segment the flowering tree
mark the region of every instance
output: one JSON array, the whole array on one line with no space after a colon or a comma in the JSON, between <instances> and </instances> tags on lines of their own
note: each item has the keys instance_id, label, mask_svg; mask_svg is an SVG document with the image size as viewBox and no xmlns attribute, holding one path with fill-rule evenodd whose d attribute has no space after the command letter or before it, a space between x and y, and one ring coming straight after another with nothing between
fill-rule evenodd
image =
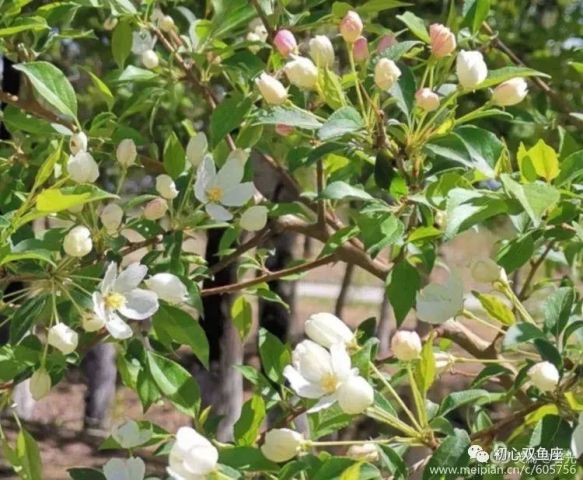
<instances>
[{"instance_id":1,"label":"flowering tree","mask_svg":"<svg viewBox=\"0 0 583 480\"><path fill-rule=\"evenodd\" d=\"M448 18L430 25L399 2L371 0L355 7L343 2L306 1L304 10L287 1L213 0L204 11L193 2L171 2L164 13L154 1L75 0L39 5L28 1L0 2L0 46L26 81L18 94L0 91L4 124L10 136L1 146L0 286L9 342L0 348L0 406L9 406L13 387L29 377L32 396L40 400L98 342L116 343L121 381L137 393L145 409L163 397L193 422L172 433L148 422L126 422L102 446L128 450L128 458L110 460L101 470L71 468L71 479L144 479L148 468L135 449L151 449L168 457L167 476L177 480L234 478L327 479L409 478L417 470L425 479L474 477L459 470L491 461L522 468L523 478L575 478L583 446L583 417L581 300L576 288L581 265L583 152L566 126L557 144L529 137L517 150L482 125L513 118L532 85L552 92L543 73L517 64L513 56L489 60L489 46L505 47L488 26L489 2L466 0L459 13L453 3ZM245 365L236 367L254 387L226 444L214 440L214 410L201 408L199 386L174 357L178 345L188 346L204 365L208 360L208 342L197 320L202 296L239 294L232 316L243 340L250 333L252 296L280 301L266 285L272 279L289 278L334 261L357 265L385 283L398 329L408 315L431 325L425 336L401 329L393 336L390 357L378 358L373 321L363 321L355 331L329 312L312 315L305 323L306 339L292 349L267 332L259 332L260 371ZM493 221L511 226L513 236L500 243L492 259L477 252L471 274L485 289L471 294L483 308L475 313L464 306L464 284L455 270L444 283L426 283L440 247L465 231ZM237 283L201 290L201 281L218 272L181 248L188 236L213 228L224 228L219 268L241 261ZM271 234L295 232L322 242L319 255L274 272L265 269L263 243ZM42 468L34 439L22 428L15 444L1 436L5 457L23 479L42 479ZM431 401L427 394L441 372L467 362L483 366L468 388ZM250 154L294 191L294 202L274 204L257 192ZM340 440L325 439L366 417L374 421L374 435ZM123 192L127 177L155 175L155 187L132 195ZM397 36L375 21L378 15L397 8ZM402 460L405 451L424 446L425 457L412 467ZM496 333L487 341L460 321L465 317ZM130 253L146 248L139 263L121 264ZM87 48L87 63L80 64L72 50ZM309 427L300 429L296 421L306 415ZM581 118L575 113L566 120L576 126ZM513 455L526 448L531 457ZM201 123L201 107L210 120Z\"/></svg>"}]
</instances>

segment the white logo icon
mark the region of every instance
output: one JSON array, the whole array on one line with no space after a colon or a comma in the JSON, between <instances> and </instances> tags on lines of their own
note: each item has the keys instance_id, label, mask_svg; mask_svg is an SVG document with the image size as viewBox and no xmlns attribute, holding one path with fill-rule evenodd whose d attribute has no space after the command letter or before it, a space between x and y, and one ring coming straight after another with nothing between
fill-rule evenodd
<instances>
[{"instance_id":1,"label":"white logo icon","mask_svg":"<svg viewBox=\"0 0 583 480\"><path fill-rule=\"evenodd\" d=\"M468 453L471 459L474 459L481 463L485 463L488 462L489 458L489 454L485 451L483 449L480 445L471 445L468 449Z\"/></svg>"}]
</instances>

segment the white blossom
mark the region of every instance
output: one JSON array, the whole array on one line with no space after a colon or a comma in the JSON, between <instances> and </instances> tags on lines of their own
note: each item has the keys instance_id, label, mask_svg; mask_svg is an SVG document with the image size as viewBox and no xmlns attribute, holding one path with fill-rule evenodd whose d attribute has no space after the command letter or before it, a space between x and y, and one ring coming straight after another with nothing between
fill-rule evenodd
<instances>
[{"instance_id":1,"label":"white blossom","mask_svg":"<svg viewBox=\"0 0 583 480\"><path fill-rule=\"evenodd\" d=\"M218 460L218 452L211 442L190 427L181 427L176 434L176 439L170 451L169 458L169 464L167 471L173 480L207 480L209 474L213 472L216 468Z\"/></svg>"},{"instance_id":2,"label":"white blossom","mask_svg":"<svg viewBox=\"0 0 583 480\"><path fill-rule=\"evenodd\" d=\"M87 151L88 145L88 140L87 135L83 132L79 132L72 134L69 143L70 150L73 155L75 155L80 152L84 152Z\"/></svg>"},{"instance_id":3,"label":"white blossom","mask_svg":"<svg viewBox=\"0 0 583 480\"><path fill-rule=\"evenodd\" d=\"M255 81L255 82L261 94L267 103L273 105L282 105L287 99L287 90L280 81L264 72Z\"/></svg>"},{"instance_id":4,"label":"white blossom","mask_svg":"<svg viewBox=\"0 0 583 480\"><path fill-rule=\"evenodd\" d=\"M261 451L266 458L274 462L278 463L287 461L296 456L304 440L304 438L302 434L293 430L285 428L280 428L276 429L272 429L266 433L263 445L261 447Z\"/></svg>"},{"instance_id":5,"label":"white blossom","mask_svg":"<svg viewBox=\"0 0 583 480\"><path fill-rule=\"evenodd\" d=\"M374 81L378 88L385 91L390 90L401 75L401 72L394 61L386 58L381 58L376 64L374 72Z\"/></svg>"},{"instance_id":6,"label":"white blossom","mask_svg":"<svg viewBox=\"0 0 583 480\"><path fill-rule=\"evenodd\" d=\"M523 78L514 78L502 83L495 88L492 95L492 104L500 106L511 106L520 103L528 95L528 86L526 82Z\"/></svg>"},{"instance_id":7,"label":"white blossom","mask_svg":"<svg viewBox=\"0 0 583 480\"><path fill-rule=\"evenodd\" d=\"M156 293L160 299L172 304L184 303L188 298L188 292L187 288L181 280L175 275L168 273L158 273L146 280L145 283L149 289Z\"/></svg>"},{"instance_id":8,"label":"white blossom","mask_svg":"<svg viewBox=\"0 0 583 480\"><path fill-rule=\"evenodd\" d=\"M141 458L137 457L131 457L127 459L115 458L110 460L104 465L103 470L106 480L143 480L144 478L146 469L145 464Z\"/></svg>"},{"instance_id":9,"label":"white blossom","mask_svg":"<svg viewBox=\"0 0 583 480\"><path fill-rule=\"evenodd\" d=\"M317 66L321 68L329 68L333 65L335 57L334 49L330 40L327 36L321 35L317 35L309 41L309 50L310 56Z\"/></svg>"},{"instance_id":10,"label":"white blossom","mask_svg":"<svg viewBox=\"0 0 583 480\"><path fill-rule=\"evenodd\" d=\"M106 329L115 339L126 339L132 336L132 331L129 325L124 321L120 315L130 320L143 320L154 314L159 308L157 293L144 289L137 288L147 274L147 267L136 263L130 265L118 275L116 264L112 262L108 266L98 292L93 292L93 308L95 315L103 321Z\"/></svg>"},{"instance_id":11,"label":"white blossom","mask_svg":"<svg viewBox=\"0 0 583 480\"><path fill-rule=\"evenodd\" d=\"M125 168L127 168L135 163L137 156L137 151L135 143L133 139L127 138L121 141L117 147L116 152L116 157L119 163Z\"/></svg>"},{"instance_id":12,"label":"white blossom","mask_svg":"<svg viewBox=\"0 0 583 480\"><path fill-rule=\"evenodd\" d=\"M164 198L169 200L173 199L177 197L179 193L173 180L170 176L165 174L161 174L156 177L156 189L159 194Z\"/></svg>"},{"instance_id":13,"label":"white blossom","mask_svg":"<svg viewBox=\"0 0 583 480\"><path fill-rule=\"evenodd\" d=\"M458 53L456 64L456 71L460 85L467 90L472 90L486 79L488 73L488 69L481 52L477 51L465 51L463 50Z\"/></svg>"},{"instance_id":14,"label":"white blossom","mask_svg":"<svg viewBox=\"0 0 583 480\"><path fill-rule=\"evenodd\" d=\"M196 198L205 205L206 212L214 219L218 221L230 221L234 216L224 207L241 207L250 200L254 192L253 182L241 182L243 178L246 155L241 155L241 151L235 151L230 154L225 164L217 174L215 163L211 156L206 155L198 169L194 190Z\"/></svg>"},{"instance_id":15,"label":"white blossom","mask_svg":"<svg viewBox=\"0 0 583 480\"><path fill-rule=\"evenodd\" d=\"M73 257L82 257L90 253L93 247L90 230L82 225L73 227L65 236L63 242L63 248L66 254Z\"/></svg>"},{"instance_id":16,"label":"white blossom","mask_svg":"<svg viewBox=\"0 0 583 480\"><path fill-rule=\"evenodd\" d=\"M49 329L47 339L48 344L59 350L66 355L72 353L78 347L78 334L72 329L64 323L58 323Z\"/></svg>"},{"instance_id":17,"label":"white blossom","mask_svg":"<svg viewBox=\"0 0 583 480\"><path fill-rule=\"evenodd\" d=\"M543 392L548 392L554 390L559 383L560 375L555 365L547 361L541 362L534 365L528 370L527 374L533 385Z\"/></svg>"},{"instance_id":18,"label":"white blossom","mask_svg":"<svg viewBox=\"0 0 583 480\"><path fill-rule=\"evenodd\" d=\"M296 57L285 65L284 70L287 77L292 84L302 89L311 90L315 88L318 80L318 69L310 59L303 57Z\"/></svg>"},{"instance_id":19,"label":"white blossom","mask_svg":"<svg viewBox=\"0 0 583 480\"><path fill-rule=\"evenodd\" d=\"M351 330L341 319L330 313L323 312L311 315L305 323L304 328L306 335L313 341L326 348L330 348L334 344L340 343L348 346L354 342L355 338L354 334Z\"/></svg>"}]
</instances>

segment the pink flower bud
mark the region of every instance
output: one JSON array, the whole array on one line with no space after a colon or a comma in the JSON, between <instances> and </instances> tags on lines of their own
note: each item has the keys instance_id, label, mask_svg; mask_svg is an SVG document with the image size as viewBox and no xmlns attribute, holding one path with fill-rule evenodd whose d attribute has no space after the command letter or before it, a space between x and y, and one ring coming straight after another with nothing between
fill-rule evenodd
<instances>
[{"instance_id":1,"label":"pink flower bud","mask_svg":"<svg viewBox=\"0 0 583 480\"><path fill-rule=\"evenodd\" d=\"M431 47L432 53L435 57L440 58L446 56L454 51L457 45L455 36L450 29L441 24L432 24L430 27L430 31Z\"/></svg>"},{"instance_id":2,"label":"pink flower bud","mask_svg":"<svg viewBox=\"0 0 583 480\"><path fill-rule=\"evenodd\" d=\"M360 17L357 12L353 11L349 11L342 20L339 27L342 36L347 43L353 43L360 37L363 30L363 23Z\"/></svg>"},{"instance_id":3,"label":"pink flower bud","mask_svg":"<svg viewBox=\"0 0 583 480\"><path fill-rule=\"evenodd\" d=\"M365 37L359 37L353 45L353 54L355 62L363 62L367 60L369 56L368 42Z\"/></svg>"},{"instance_id":4,"label":"pink flower bud","mask_svg":"<svg viewBox=\"0 0 583 480\"><path fill-rule=\"evenodd\" d=\"M282 136L287 136L291 135L294 131L294 127L282 124L276 124L275 129L276 133Z\"/></svg>"},{"instance_id":5,"label":"pink flower bud","mask_svg":"<svg viewBox=\"0 0 583 480\"><path fill-rule=\"evenodd\" d=\"M166 213L168 209L168 204L166 200L159 197L152 200L147 203L144 209L144 217L149 220L155 221L161 219Z\"/></svg>"},{"instance_id":6,"label":"pink flower bud","mask_svg":"<svg viewBox=\"0 0 583 480\"><path fill-rule=\"evenodd\" d=\"M417 105L424 111L429 112L436 110L439 106L440 102L438 95L428 88L424 88L417 91L415 97Z\"/></svg>"},{"instance_id":7,"label":"pink flower bud","mask_svg":"<svg viewBox=\"0 0 583 480\"><path fill-rule=\"evenodd\" d=\"M274 44L279 53L284 57L288 57L292 53L297 52L297 43L293 33L288 30L284 29L277 32L274 39Z\"/></svg>"},{"instance_id":8,"label":"pink flower bud","mask_svg":"<svg viewBox=\"0 0 583 480\"><path fill-rule=\"evenodd\" d=\"M398 43L394 35L392 34L387 34L382 37L379 41L377 45L377 53L381 53L388 48Z\"/></svg>"}]
</instances>

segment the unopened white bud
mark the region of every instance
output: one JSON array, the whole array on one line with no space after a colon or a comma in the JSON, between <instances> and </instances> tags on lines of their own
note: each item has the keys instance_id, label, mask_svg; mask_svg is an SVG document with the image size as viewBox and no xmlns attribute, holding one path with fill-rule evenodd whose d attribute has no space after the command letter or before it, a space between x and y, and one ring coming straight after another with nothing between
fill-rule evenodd
<instances>
[{"instance_id":1,"label":"unopened white bud","mask_svg":"<svg viewBox=\"0 0 583 480\"><path fill-rule=\"evenodd\" d=\"M267 103L274 105L282 105L287 99L287 91L280 81L266 73L262 73L259 78L256 79L255 82L261 94Z\"/></svg>"},{"instance_id":2,"label":"unopened white bud","mask_svg":"<svg viewBox=\"0 0 583 480\"><path fill-rule=\"evenodd\" d=\"M386 91L392 88L392 87L401 75L401 71L397 66L394 61L386 58L381 58L375 66L374 75L375 84L382 90Z\"/></svg>"},{"instance_id":3,"label":"unopened white bud","mask_svg":"<svg viewBox=\"0 0 583 480\"><path fill-rule=\"evenodd\" d=\"M168 15L165 15L160 19L159 24L160 29L164 32L168 33L174 30L175 26L175 23L172 17Z\"/></svg>"},{"instance_id":4,"label":"unopened white bud","mask_svg":"<svg viewBox=\"0 0 583 480\"><path fill-rule=\"evenodd\" d=\"M258 231L264 228L267 222L267 217L268 211L265 206L253 206L246 210L242 215L240 219L240 226L244 229L248 231Z\"/></svg>"},{"instance_id":5,"label":"unopened white bud","mask_svg":"<svg viewBox=\"0 0 583 480\"><path fill-rule=\"evenodd\" d=\"M310 59L303 57L297 57L285 65L284 70L287 77L292 84L302 89L311 90L315 88L318 80L318 69Z\"/></svg>"},{"instance_id":6,"label":"unopened white bud","mask_svg":"<svg viewBox=\"0 0 583 480\"><path fill-rule=\"evenodd\" d=\"M333 65L335 57L334 49L330 40L327 36L319 35L311 39L309 43L309 50L310 56L317 66L321 68L329 68Z\"/></svg>"},{"instance_id":7,"label":"unopened white bud","mask_svg":"<svg viewBox=\"0 0 583 480\"><path fill-rule=\"evenodd\" d=\"M116 233L120 226L122 222L124 213L122 208L117 204L111 203L106 206L102 211L100 215L100 219L103 225L107 231L110 235Z\"/></svg>"},{"instance_id":8,"label":"unopened white bud","mask_svg":"<svg viewBox=\"0 0 583 480\"><path fill-rule=\"evenodd\" d=\"M311 315L304 325L305 333L310 339L326 348L330 348L334 344L341 343L347 345L354 341L354 334L351 330L341 319L330 313L323 312Z\"/></svg>"},{"instance_id":9,"label":"unopened white bud","mask_svg":"<svg viewBox=\"0 0 583 480\"><path fill-rule=\"evenodd\" d=\"M93 247L90 230L84 226L76 226L69 231L64 238L63 243L63 248L66 254L75 257L82 257L90 253Z\"/></svg>"},{"instance_id":10,"label":"unopened white bud","mask_svg":"<svg viewBox=\"0 0 583 480\"><path fill-rule=\"evenodd\" d=\"M441 373L453 366L455 363L455 358L452 354L444 352L434 352L435 367L437 372Z\"/></svg>"},{"instance_id":11,"label":"unopened white bud","mask_svg":"<svg viewBox=\"0 0 583 480\"><path fill-rule=\"evenodd\" d=\"M268 460L278 463L287 461L296 456L304 440L303 435L300 433L290 429L283 428L279 429L272 429L266 433L263 445L261 447L261 451Z\"/></svg>"},{"instance_id":12,"label":"unopened white bud","mask_svg":"<svg viewBox=\"0 0 583 480\"><path fill-rule=\"evenodd\" d=\"M116 150L116 157L119 163L125 168L127 168L135 163L137 156L137 150L134 140L129 138L121 140Z\"/></svg>"},{"instance_id":13,"label":"unopened white bud","mask_svg":"<svg viewBox=\"0 0 583 480\"><path fill-rule=\"evenodd\" d=\"M81 321L82 327L85 331L90 333L97 331L101 329L106 325L103 319L96 315L92 312L85 312L81 317Z\"/></svg>"},{"instance_id":14,"label":"unopened white bud","mask_svg":"<svg viewBox=\"0 0 583 480\"><path fill-rule=\"evenodd\" d=\"M69 143L70 150L73 155L76 155L77 153L87 151L88 145L88 140L87 135L83 132L78 132L71 135Z\"/></svg>"},{"instance_id":15,"label":"unopened white bud","mask_svg":"<svg viewBox=\"0 0 583 480\"><path fill-rule=\"evenodd\" d=\"M373 443L364 443L366 444L354 445L350 446L346 454L348 457L358 461L362 461L370 463L373 463L379 460L379 454L377 446Z\"/></svg>"},{"instance_id":16,"label":"unopened white bud","mask_svg":"<svg viewBox=\"0 0 583 480\"><path fill-rule=\"evenodd\" d=\"M422 346L420 338L417 332L400 330L396 332L391 341L391 348L396 358L402 361L410 361L418 358L422 350Z\"/></svg>"},{"instance_id":17,"label":"unopened white bud","mask_svg":"<svg viewBox=\"0 0 583 480\"><path fill-rule=\"evenodd\" d=\"M415 97L417 105L423 110L427 112L431 112L436 110L440 104L439 96L429 88L424 88L417 91Z\"/></svg>"},{"instance_id":18,"label":"unopened white bud","mask_svg":"<svg viewBox=\"0 0 583 480\"><path fill-rule=\"evenodd\" d=\"M559 383L560 375L555 365L547 361L543 362L540 362L532 366L528 371L528 375L533 385L543 392L553 391Z\"/></svg>"},{"instance_id":19,"label":"unopened white bud","mask_svg":"<svg viewBox=\"0 0 583 480\"><path fill-rule=\"evenodd\" d=\"M526 82L523 78L515 78L502 83L495 88L492 97L492 103L499 106L511 106L520 103L528 95L528 86Z\"/></svg>"},{"instance_id":20,"label":"unopened white bud","mask_svg":"<svg viewBox=\"0 0 583 480\"><path fill-rule=\"evenodd\" d=\"M59 350L66 355L72 353L77 348L78 342L78 334L72 329L64 323L58 323L49 329L47 338L48 344Z\"/></svg>"},{"instance_id":21,"label":"unopened white bud","mask_svg":"<svg viewBox=\"0 0 583 480\"><path fill-rule=\"evenodd\" d=\"M42 399L50 392L52 384L50 375L44 367L42 367L34 372L30 378L29 383L29 390L33 399L37 401Z\"/></svg>"},{"instance_id":22,"label":"unopened white bud","mask_svg":"<svg viewBox=\"0 0 583 480\"><path fill-rule=\"evenodd\" d=\"M154 199L147 203L144 209L144 215L146 219L151 220L157 220L163 217L166 213L168 209L168 204L166 200L158 197Z\"/></svg>"},{"instance_id":23,"label":"unopened white bud","mask_svg":"<svg viewBox=\"0 0 583 480\"><path fill-rule=\"evenodd\" d=\"M70 177L75 183L94 183L99 176L99 172L98 165L90 154L85 151L79 151L76 155L70 156L67 165L67 170Z\"/></svg>"},{"instance_id":24,"label":"unopened white bud","mask_svg":"<svg viewBox=\"0 0 583 480\"><path fill-rule=\"evenodd\" d=\"M116 17L110 16L105 20L103 24L103 28L107 31L111 31L116 27L118 23L118 19Z\"/></svg>"},{"instance_id":25,"label":"unopened white bud","mask_svg":"<svg viewBox=\"0 0 583 480\"><path fill-rule=\"evenodd\" d=\"M159 194L164 198L169 200L173 199L177 197L179 193L173 180L170 176L165 174L161 174L156 177L156 189Z\"/></svg>"},{"instance_id":26,"label":"unopened white bud","mask_svg":"<svg viewBox=\"0 0 583 480\"><path fill-rule=\"evenodd\" d=\"M208 141L206 136L204 132L200 132L191 137L187 145L186 152L186 156L189 161L194 168L198 167L208 150Z\"/></svg>"},{"instance_id":27,"label":"unopened white bud","mask_svg":"<svg viewBox=\"0 0 583 480\"><path fill-rule=\"evenodd\" d=\"M472 90L486 79L488 73L488 69L481 52L477 51L465 51L463 50L458 53L456 63L456 71L460 85L467 90Z\"/></svg>"},{"instance_id":28,"label":"unopened white bud","mask_svg":"<svg viewBox=\"0 0 583 480\"><path fill-rule=\"evenodd\" d=\"M370 384L361 376L351 376L338 387L337 392L338 403L343 412L352 415L362 414L366 409L372 405L374 401L374 390Z\"/></svg>"},{"instance_id":29,"label":"unopened white bud","mask_svg":"<svg viewBox=\"0 0 583 480\"><path fill-rule=\"evenodd\" d=\"M150 49L143 51L141 58L143 64L146 68L150 69L154 69L158 67L159 63L159 58L157 54L154 50Z\"/></svg>"}]
</instances>

